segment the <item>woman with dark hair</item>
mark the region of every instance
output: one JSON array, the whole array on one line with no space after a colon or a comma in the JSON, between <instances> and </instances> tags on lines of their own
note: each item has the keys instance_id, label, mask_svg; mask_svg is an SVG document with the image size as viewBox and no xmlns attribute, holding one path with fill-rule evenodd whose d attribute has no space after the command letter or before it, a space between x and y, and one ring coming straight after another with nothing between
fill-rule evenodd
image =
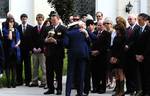
<instances>
[{"instance_id":1,"label":"woman with dark hair","mask_svg":"<svg viewBox=\"0 0 150 96\"><path fill-rule=\"evenodd\" d=\"M7 83L7 87L10 88L12 86L13 88L16 87L16 63L17 65L20 60L20 50L19 46L20 42L20 36L18 31L15 27L15 22L14 18L7 18L6 22L6 26L3 26L2 33L3 31L4 41L4 47L5 61L6 61L5 63Z\"/></svg>"},{"instance_id":2,"label":"woman with dark hair","mask_svg":"<svg viewBox=\"0 0 150 96\"><path fill-rule=\"evenodd\" d=\"M42 25L46 26L46 27L51 25L51 23L50 18L47 18L44 22L44 24Z\"/></svg>"},{"instance_id":3,"label":"woman with dark hair","mask_svg":"<svg viewBox=\"0 0 150 96\"><path fill-rule=\"evenodd\" d=\"M124 61L124 54L125 38L125 28L126 28L123 23L117 23L119 24L115 25L115 29L117 33L116 32L116 37L114 39L113 44L111 48L111 55L110 62L116 70L115 73L116 71L115 75L116 83L116 88L115 92L116 90L115 94L111 95L114 96L124 96L124 76L123 69L124 63L123 65Z\"/></svg>"}]
</instances>

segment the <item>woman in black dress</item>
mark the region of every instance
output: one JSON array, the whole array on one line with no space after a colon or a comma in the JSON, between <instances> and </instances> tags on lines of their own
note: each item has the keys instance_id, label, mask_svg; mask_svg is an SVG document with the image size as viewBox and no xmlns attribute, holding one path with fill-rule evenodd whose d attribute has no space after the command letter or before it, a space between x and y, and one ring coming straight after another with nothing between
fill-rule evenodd
<instances>
[{"instance_id":1,"label":"woman in black dress","mask_svg":"<svg viewBox=\"0 0 150 96\"><path fill-rule=\"evenodd\" d=\"M125 30L126 28L124 24L120 22L121 23L119 23L115 25L115 29L117 33L115 38L114 39L113 44L111 48L111 55L110 62L116 70L115 73L116 71L115 75L116 83L116 90L115 94L111 95L114 96L124 96L124 76L123 69L124 63L123 65L124 61L124 54L125 38Z\"/></svg>"}]
</instances>

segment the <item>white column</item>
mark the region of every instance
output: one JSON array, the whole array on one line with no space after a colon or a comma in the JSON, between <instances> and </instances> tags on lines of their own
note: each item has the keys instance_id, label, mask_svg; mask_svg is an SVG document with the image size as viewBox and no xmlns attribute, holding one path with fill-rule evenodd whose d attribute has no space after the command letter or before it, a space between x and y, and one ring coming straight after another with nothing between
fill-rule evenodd
<instances>
[{"instance_id":1,"label":"white column","mask_svg":"<svg viewBox=\"0 0 150 96\"><path fill-rule=\"evenodd\" d=\"M33 17L34 19L33 14L33 0L9 0L9 8L10 14L11 12L17 22L20 23L21 21L20 20L20 16L22 13L26 13L28 15L28 19L29 23L33 24Z\"/></svg>"},{"instance_id":2,"label":"white column","mask_svg":"<svg viewBox=\"0 0 150 96\"><path fill-rule=\"evenodd\" d=\"M33 25L37 24L36 23L36 19L35 21L36 15L36 14L40 13L44 14L45 18L49 17L48 16L48 15L52 9L48 3L47 0L9 0L9 8L10 12L14 15L15 20L20 23L20 16L22 13L26 13L28 15L29 19L28 18L29 23L31 23Z\"/></svg>"},{"instance_id":3,"label":"white column","mask_svg":"<svg viewBox=\"0 0 150 96\"><path fill-rule=\"evenodd\" d=\"M34 11L33 9L34 13L34 17L36 17L36 15L40 13L44 15L45 18L48 18L48 16L51 10L52 12L53 8L52 9L50 4L48 4L47 0L33 0L34 2ZM36 20L33 21L36 22Z\"/></svg>"},{"instance_id":4,"label":"white column","mask_svg":"<svg viewBox=\"0 0 150 96\"><path fill-rule=\"evenodd\" d=\"M114 22L117 15L117 0L96 0L96 12L99 11L101 11L104 15L106 17L111 17Z\"/></svg>"},{"instance_id":5,"label":"white column","mask_svg":"<svg viewBox=\"0 0 150 96\"><path fill-rule=\"evenodd\" d=\"M148 7L148 3L149 5L148 0L140 0L140 12L143 13L148 13L148 8L147 10Z\"/></svg>"}]
</instances>

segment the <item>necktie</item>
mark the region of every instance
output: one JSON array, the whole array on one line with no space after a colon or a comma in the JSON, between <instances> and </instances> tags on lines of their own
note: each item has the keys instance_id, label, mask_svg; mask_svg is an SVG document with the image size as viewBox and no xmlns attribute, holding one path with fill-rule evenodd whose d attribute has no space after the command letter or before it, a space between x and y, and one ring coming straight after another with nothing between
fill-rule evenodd
<instances>
[{"instance_id":1,"label":"necktie","mask_svg":"<svg viewBox=\"0 0 150 96\"><path fill-rule=\"evenodd\" d=\"M98 32L97 37L101 36L102 32Z\"/></svg>"},{"instance_id":2,"label":"necktie","mask_svg":"<svg viewBox=\"0 0 150 96\"><path fill-rule=\"evenodd\" d=\"M54 25L53 28L54 31L56 29Z\"/></svg>"},{"instance_id":3,"label":"necktie","mask_svg":"<svg viewBox=\"0 0 150 96\"><path fill-rule=\"evenodd\" d=\"M23 25L23 29L22 32L24 33L26 29L25 25Z\"/></svg>"},{"instance_id":4,"label":"necktie","mask_svg":"<svg viewBox=\"0 0 150 96\"><path fill-rule=\"evenodd\" d=\"M131 26L128 31L128 38L130 38L132 34L133 31Z\"/></svg>"},{"instance_id":5,"label":"necktie","mask_svg":"<svg viewBox=\"0 0 150 96\"><path fill-rule=\"evenodd\" d=\"M42 31L41 30L41 28L39 24L38 26L38 32Z\"/></svg>"},{"instance_id":6,"label":"necktie","mask_svg":"<svg viewBox=\"0 0 150 96\"><path fill-rule=\"evenodd\" d=\"M140 35L143 31L143 28L141 26L140 29Z\"/></svg>"}]
</instances>

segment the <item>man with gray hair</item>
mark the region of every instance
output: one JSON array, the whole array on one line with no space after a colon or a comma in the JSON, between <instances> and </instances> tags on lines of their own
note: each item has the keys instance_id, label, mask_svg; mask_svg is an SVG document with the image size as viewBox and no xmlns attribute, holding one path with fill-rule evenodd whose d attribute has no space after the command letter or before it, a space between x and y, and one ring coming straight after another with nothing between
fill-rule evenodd
<instances>
[{"instance_id":1,"label":"man with gray hair","mask_svg":"<svg viewBox=\"0 0 150 96\"><path fill-rule=\"evenodd\" d=\"M138 87L140 87L139 84L140 83L136 83L138 79L136 79L137 74L138 66L136 64L134 59L132 58L134 58L135 50L134 51L135 47L135 42L137 41L139 32L138 32L140 29L139 25L137 23L137 16L133 14L130 14L127 19L128 23L129 23L129 27L126 30L126 41L127 41L125 46L126 52L126 61L125 70L126 82L127 92L126 90L125 94L131 94L131 95L135 92Z\"/></svg>"}]
</instances>

